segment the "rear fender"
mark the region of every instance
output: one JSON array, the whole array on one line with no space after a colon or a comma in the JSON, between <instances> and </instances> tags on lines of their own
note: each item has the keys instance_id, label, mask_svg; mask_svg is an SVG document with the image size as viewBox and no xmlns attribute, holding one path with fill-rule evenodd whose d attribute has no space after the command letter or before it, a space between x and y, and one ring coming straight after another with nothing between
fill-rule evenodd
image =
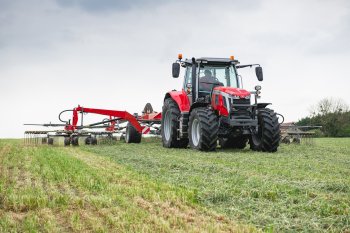
<instances>
[{"instance_id":1,"label":"rear fender","mask_svg":"<svg viewBox=\"0 0 350 233\"><path fill-rule=\"evenodd\" d=\"M176 102L178 106L181 113L185 112L189 112L190 110L190 102L188 97L185 91L181 90L183 91L173 91L169 92L166 94L164 99L171 98Z\"/></svg>"}]
</instances>

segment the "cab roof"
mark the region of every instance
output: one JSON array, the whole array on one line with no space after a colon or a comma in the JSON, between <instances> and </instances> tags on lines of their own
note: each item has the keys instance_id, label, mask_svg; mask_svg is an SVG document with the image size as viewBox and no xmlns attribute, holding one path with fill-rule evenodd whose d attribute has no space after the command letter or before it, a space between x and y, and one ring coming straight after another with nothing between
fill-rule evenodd
<instances>
[{"instance_id":1,"label":"cab roof","mask_svg":"<svg viewBox=\"0 0 350 233\"><path fill-rule=\"evenodd\" d=\"M203 57L199 57L201 58L196 58L196 62L199 63L204 63L219 65L235 64L239 64L239 61L237 60L232 60L229 58L221 58ZM188 65L192 64L192 59L187 59L183 62L186 63Z\"/></svg>"}]
</instances>

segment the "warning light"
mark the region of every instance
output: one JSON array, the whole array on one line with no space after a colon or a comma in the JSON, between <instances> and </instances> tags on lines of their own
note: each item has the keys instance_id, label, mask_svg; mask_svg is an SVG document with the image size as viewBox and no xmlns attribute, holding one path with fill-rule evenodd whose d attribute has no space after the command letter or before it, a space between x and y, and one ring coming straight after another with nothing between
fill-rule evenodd
<instances>
[{"instance_id":1,"label":"warning light","mask_svg":"<svg viewBox=\"0 0 350 233\"><path fill-rule=\"evenodd\" d=\"M230 60L234 60L234 56L230 56Z\"/></svg>"},{"instance_id":2,"label":"warning light","mask_svg":"<svg viewBox=\"0 0 350 233\"><path fill-rule=\"evenodd\" d=\"M181 55L183 54L178 54L178 59L181 60L183 56Z\"/></svg>"}]
</instances>

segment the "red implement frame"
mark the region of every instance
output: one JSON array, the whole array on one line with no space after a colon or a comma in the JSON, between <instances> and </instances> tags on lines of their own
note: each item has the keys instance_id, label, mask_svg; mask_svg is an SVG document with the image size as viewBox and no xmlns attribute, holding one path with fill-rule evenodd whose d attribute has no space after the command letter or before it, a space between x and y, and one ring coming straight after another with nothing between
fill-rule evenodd
<instances>
[{"instance_id":1,"label":"red implement frame","mask_svg":"<svg viewBox=\"0 0 350 233\"><path fill-rule=\"evenodd\" d=\"M75 131L77 129L78 117L78 113L92 113L102 115L109 116L110 120L112 120L115 118L128 121L139 133L142 133L144 126L140 126L140 122L156 122L161 121L161 113L156 113L144 114L140 117L136 117L130 114L129 112L125 111L111 110L101 109L87 108L79 106L73 109L73 111L72 124L65 126L65 130L71 131ZM106 131L114 131L115 125L115 121L112 121L110 126L106 128Z\"/></svg>"}]
</instances>

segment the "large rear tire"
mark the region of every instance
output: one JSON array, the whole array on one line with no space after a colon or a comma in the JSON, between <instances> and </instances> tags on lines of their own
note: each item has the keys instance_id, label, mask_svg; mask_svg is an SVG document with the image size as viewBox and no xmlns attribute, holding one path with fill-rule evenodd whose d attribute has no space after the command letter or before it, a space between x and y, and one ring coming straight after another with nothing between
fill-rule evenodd
<instances>
[{"instance_id":1,"label":"large rear tire","mask_svg":"<svg viewBox=\"0 0 350 233\"><path fill-rule=\"evenodd\" d=\"M171 98L167 98L164 102L162 110L161 132L162 136L163 147L170 148L186 148L188 144L188 140L187 138L183 139L179 139L177 138L177 134L179 127L179 123L178 119L180 118L180 111L176 103Z\"/></svg>"},{"instance_id":2,"label":"large rear tire","mask_svg":"<svg viewBox=\"0 0 350 233\"><path fill-rule=\"evenodd\" d=\"M222 149L223 148L227 148L240 149L244 149L246 147L248 140L248 138L244 137L233 137L231 136L227 138L221 138L219 139L219 143Z\"/></svg>"},{"instance_id":3,"label":"large rear tire","mask_svg":"<svg viewBox=\"0 0 350 233\"><path fill-rule=\"evenodd\" d=\"M212 110L205 107L198 107L192 111L189 120L189 140L191 148L204 151L213 151L217 148L218 132L219 127L218 120L216 115Z\"/></svg>"},{"instance_id":4,"label":"large rear tire","mask_svg":"<svg viewBox=\"0 0 350 233\"><path fill-rule=\"evenodd\" d=\"M141 133L138 132L131 123L128 123L126 129L125 142L128 143L140 143L141 141L141 135L142 137Z\"/></svg>"},{"instance_id":5,"label":"large rear tire","mask_svg":"<svg viewBox=\"0 0 350 233\"><path fill-rule=\"evenodd\" d=\"M258 119L258 131L252 133L250 140L250 148L255 151L272 152L276 152L279 145L280 139L280 127L276 113L270 109L259 109L257 117Z\"/></svg>"}]
</instances>

